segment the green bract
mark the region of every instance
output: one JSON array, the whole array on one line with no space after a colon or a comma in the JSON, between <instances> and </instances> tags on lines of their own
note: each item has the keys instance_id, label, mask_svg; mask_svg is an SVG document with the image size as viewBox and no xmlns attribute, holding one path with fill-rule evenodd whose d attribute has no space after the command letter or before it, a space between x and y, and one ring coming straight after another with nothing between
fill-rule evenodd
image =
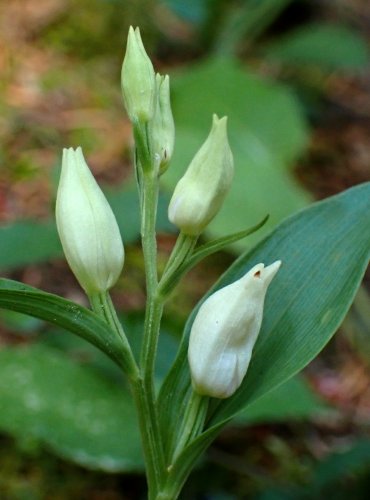
<instances>
[{"instance_id":1,"label":"green bract","mask_svg":"<svg viewBox=\"0 0 370 500\"><path fill-rule=\"evenodd\" d=\"M159 173L162 174L167 169L173 153L175 138L175 128L170 101L170 83L168 75L163 76L157 73L156 78L156 83L157 95L156 108L153 120L151 124L152 140L152 146L154 157L154 162L159 164Z\"/></svg>"}]
</instances>

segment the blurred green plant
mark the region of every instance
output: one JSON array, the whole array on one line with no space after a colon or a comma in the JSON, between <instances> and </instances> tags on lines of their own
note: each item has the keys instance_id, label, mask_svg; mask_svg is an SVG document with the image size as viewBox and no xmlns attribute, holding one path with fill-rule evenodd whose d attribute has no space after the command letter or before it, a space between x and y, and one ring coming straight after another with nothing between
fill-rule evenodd
<instances>
[{"instance_id":1,"label":"blurred green plant","mask_svg":"<svg viewBox=\"0 0 370 500\"><path fill-rule=\"evenodd\" d=\"M311 23L295 30L265 47L263 53L267 60L296 67L315 67L328 72L332 71L349 72L361 72L367 67L370 61L368 46L365 39L352 29L338 24Z\"/></svg>"},{"instance_id":2,"label":"blurred green plant","mask_svg":"<svg viewBox=\"0 0 370 500\"><path fill-rule=\"evenodd\" d=\"M268 230L289 214L306 205L311 199L294 181L288 169L304 151L308 136L306 120L294 95L286 88L273 82L268 83L257 77L234 60L219 57L207 59L196 65L192 65L174 78L174 110L178 133L178 138L174 163L164 183L170 190L198 144L198 138L203 134L210 110L229 115L231 124L231 142L238 161L236 188L231 194L223 212L210 228L208 235L217 237L230 230L239 230L269 212L273 215ZM27 432L46 443L60 454L87 466L113 470L137 470L142 466L137 431L132 430L130 443L124 455L118 453L117 443L106 434L91 447L91 437L98 427L92 416L95 402L88 391L90 385L96 389L96 397L104 391L108 402L105 410L112 412L111 430L122 428L121 411L133 426L129 407L112 404L118 395L117 386L92 368L83 376L79 366L61 353L55 353L49 347L37 347L26 350L10 349L1 353L4 369L0 400L3 409L0 426L20 438ZM326 71L351 71L360 69L369 60L365 41L348 28L312 24L260 49L265 60L294 66L298 64L318 67ZM52 223L42 225L23 221L1 229L0 263L3 268L9 269L59 256L61 251ZM245 2L243 13L232 5L223 25L213 37L212 51L221 54L235 54L240 46L252 43L290 2ZM301 415L309 415L320 406L303 383L295 381L263 396L250 406L250 419L274 421L290 414L289 405L285 406L281 415L275 415L276 398L284 398L284 391L296 391L298 403L293 418L300 417L298 408L303 408ZM87 8L67 29L65 35L49 33L44 40L73 53L76 47L86 47L83 57L93 57L94 50L109 51L111 40L104 38L104 48L80 43L91 35L92 25L78 35L75 27L86 18ZM122 232L129 243L139 237L137 201L125 190L124 196L119 193L110 198ZM51 436L50 425L58 426L68 409L79 401L86 401L86 415L92 420L76 440L79 421L64 434ZM60 382L68 383L72 376L83 377L78 393L73 391L59 402L49 398L52 386L41 373L55 368L60 375ZM213 18L209 1L202 5L177 1L170 3L176 11L187 10L188 19L199 24ZM11 368L16 363L24 364L34 383L33 387L40 400L49 402L48 409L37 407L37 399L27 398L28 386L15 378ZM323 250L321 260L312 251L308 265L315 265L321 278L327 255ZM240 20L247 19L252 9L261 24L253 23L253 30ZM172 230L161 209L158 230ZM333 220L340 204L333 202L329 218ZM307 247L311 246L311 235L317 236L315 227L308 232ZM16 404L11 388L17 387L21 396ZM239 27L228 40L224 35L234 25ZM162 356L167 369L169 349L164 349ZM346 285L338 278L335 284L344 289ZM115 9L109 18L118 22ZM132 221L122 216L126 213L132 214ZM25 256L20 243L29 249ZM139 2L144 11L149 3ZM327 242L336 247L335 238ZM310 285L321 286L320 279ZM315 354L312 350L304 356L311 357ZM279 348L272 341L271 350ZM239 244L236 249L241 250L245 245ZM296 370L290 366L285 373ZM328 337L319 340L321 346ZM301 250L294 247L293 251L297 253ZM9 404L15 412L9 412ZM101 35L107 28L102 26ZM313 45L319 49L311 51Z\"/></svg>"},{"instance_id":3,"label":"blurred green plant","mask_svg":"<svg viewBox=\"0 0 370 500\"><path fill-rule=\"evenodd\" d=\"M26 348L8 348L0 352L0 429L12 435L21 443L31 438L46 446L62 457L89 468L114 472L143 471L144 464L142 459L140 437L133 404L127 386L122 387L123 379L119 370L97 349L71 335L66 331L48 328L41 336L37 334L35 343ZM244 425L302 419L323 413L325 407L312 392L303 378L295 378L263 397L231 421L231 425ZM169 369L179 343L165 326L160 339L157 368L158 386ZM125 317L124 321L130 332L129 339L135 353L139 355L143 316ZM125 446L116 437L121 435ZM54 376L60 389L56 390ZM44 376L52 372L54 377ZM123 390L124 398L119 397ZM63 389L63 398L59 395ZM126 432L130 442L126 441Z\"/></svg>"}]
</instances>

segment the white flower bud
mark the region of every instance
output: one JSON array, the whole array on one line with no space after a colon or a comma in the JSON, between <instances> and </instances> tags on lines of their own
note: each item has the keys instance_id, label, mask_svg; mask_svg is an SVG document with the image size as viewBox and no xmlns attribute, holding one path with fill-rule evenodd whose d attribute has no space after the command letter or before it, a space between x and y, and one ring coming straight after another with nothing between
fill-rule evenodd
<instances>
[{"instance_id":1,"label":"white flower bud","mask_svg":"<svg viewBox=\"0 0 370 500\"><path fill-rule=\"evenodd\" d=\"M208 137L193 159L184 175L177 184L170 202L168 214L169 220L182 230L185 235L198 236L218 212L230 187L233 176L233 158L227 138L227 120L226 116L220 119L214 114L212 128Z\"/></svg>"},{"instance_id":2,"label":"white flower bud","mask_svg":"<svg viewBox=\"0 0 370 500\"><path fill-rule=\"evenodd\" d=\"M63 150L62 170L56 200L56 219L58 231L66 258L79 283L88 295L106 291L114 285L122 270L124 259L124 250L117 222L111 208L89 169L85 161L80 147L75 151L71 148Z\"/></svg>"},{"instance_id":3,"label":"white flower bud","mask_svg":"<svg viewBox=\"0 0 370 500\"><path fill-rule=\"evenodd\" d=\"M281 265L281 261L277 261L266 268L263 264L257 264L243 277L237 281L219 290L206 299L200 308L191 329L188 356L193 387L198 394L219 398L226 398L232 395L241 384L249 366L253 348L257 339L262 322L264 301L267 288Z\"/></svg>"},{"instance_id":4,"label":"white flower bud","mask_svg":"<svg viewBox=\"0 0 370 500\"><path fill-rule=\"evenodd\" d=\"M168 167L170 161L173 153L175 137L175 128L170 101L170 94L169 75L163 76L157 73L156 77L157 101L155 113L151 126L152 148L155 160L159 163L159 173L163 174Z\"/></svg>"},{"instance_id":5,"label":"white flower bud","mask_svg":"<svg viewBox=\"0 0 370 500\"><path fill-rule=\"evenodd\" d=\"M139 28L134 29L130 26L127 43L127 46L122 68L121 81L122 91L126 109L131 121L134 122L147 122L153 117L155 109L155 95L156 91L155 76L153 66L146 52L141 39Z\"/></svg>"}]
</instances>

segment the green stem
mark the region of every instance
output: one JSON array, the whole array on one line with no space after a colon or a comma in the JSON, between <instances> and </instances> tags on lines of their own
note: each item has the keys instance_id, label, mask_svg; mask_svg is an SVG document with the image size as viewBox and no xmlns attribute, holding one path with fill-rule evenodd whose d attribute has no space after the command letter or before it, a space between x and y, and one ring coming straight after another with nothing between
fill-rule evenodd
<instances>
[{"instance_id":1,"label":"green stem","mask_svg":"<svg viewBox=\"0 0 370 500\"><path fill-rule=\"evenodd\" d=\"M159 187L158 176L152 157L148 124L136 123L134 127L134 133L136 149L135 166L139 183L140 206L141 210L141 234L145 268L147 297L142 347L140 358L140 381L133 388L134 396L138 410L145 457L147 466L149 497L154 498L159 490L162 479L165 474L165 463L162 439L160 432L156 398L154 385L155 363L158 339L163 306L157 299L157 288L158 284L157 265L156 220Z\"/></svg>"},{"instance_id":2,"label":"green stem","mask_svg":"<svg viewBox=\"0 0 370 500\"><path fill-rule=\"evenodd\" d=\"M153 410L154 406L152 391L148 390L144 381L140 374L139 369L134 358L122 326L117 316L115 309L108 292L94 295L89 297L91 305L94 311L106 321L122 340L126 361L125 373L128 375L131 389L137 411L142 439L148 482L149 497L154 499L161 483L161 479L164 468L160 450L160 442L158 435L156 416Z\"/></svg>"},{"instance_id":3,"label":"green stem","mask_svg":"<svg viewBox=\"0 0 370 500\"><path fill-rule=\"evenodd\" d=\"M139 419L139 423L142 440L148 485L148 496L149 500L155 499L163 481L164 465L163 454L161 451L161 442L158 435L156 415L153 414L153 401L152 392L148 393L144 380L141 378L131 384L132 391Z\"/></svg>"},{"instance_id":4,"label":"green stem","mask_svg":"<svg viewBox=\"0 0 370 500\"><path fill-rule=\"evenodd\" d=\"M188 402L180 431L180 436L173 454L172 462L167 469L168 472L166 480L162 485L156 497L156 500L176 500L180 494L182 488L194 465L193 461L186 457L186 449L197 436L200 435L203 429L208 407L209 398L200 395L192 390Z\"/></svg>"},{"instance_id":5,"label":"green stem","mask_svg":"<svg viewBox=\"0 0 370 500\"><path fill-rule=\"evenodd\" d=\"M125 363L123 367L124 371L131 381L138 378L139 374L139 370L123 328L117 316L115 309L108 291L99 293L89 296L89 301L94 312L104 319L111 328L120 338L122 345L124 355Z\"/></svg>"},{"instance_id":6,"label":"green stem","mask_svg":"<svg viewBox=\"0 0 370 500\"><path fill-rule=\"evenodd\" d=\"M155 229L158 195L158 180L154 170L144 173L142 187L143 191L142 224L141 230L146 278L147 301L144 328L143 341L140 360L143 382L142 390L147 400L147 424L150 428L155 449L157 472L157 483L160 482L165 470L165 464L163 446L160 432L157 405L154 386L155 364L160 325L163 309L163 304L157 297L158 278L157 271L157 256L156 233Z\"/></svg>"},{"instance_id":7,"label":"green stem","mask_svg":"<svg viewBox=\"0 0 370 500\"><path fill-rule=\"evenodd\" d=\"M157 265L157 250L155 226L158 194L158 183L154 175L144 175L143 182L143 203L142 226L141 232L146 276L147 304L146 314L144 326L144 336L141 357L141 364L145 378L154 378L154 370L155 356L159 331L160 321L162 313L162 307L156 298L158 284Z\"/></svg>"}]
</instances>

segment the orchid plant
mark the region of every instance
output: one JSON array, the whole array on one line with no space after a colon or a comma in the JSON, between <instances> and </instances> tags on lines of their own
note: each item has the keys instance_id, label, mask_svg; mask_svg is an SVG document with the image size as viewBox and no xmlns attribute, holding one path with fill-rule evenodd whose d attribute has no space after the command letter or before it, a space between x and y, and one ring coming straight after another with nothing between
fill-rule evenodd
<instances>
[{"instance_id":1,"label":"orchid plant","mask_svg":"<svg viewBox=\"0 0 370 500\"><path fill-rule=\"evenodd\" d=\"M369 261L370 247L370 183L363 184L339 195L314 205L287 219L253 249L240 256L191 314L185 327L177 355L160 388L154 383L157 349L162 317L167 300L185 274L207 256L258 230L266 220L256 222L256 226L199 245L199 237L219 211L232 185L234 165L227 134L227 118L214 115L210 133L175 188L168 210L168 218L180 231L163 272L159 275L157 263L156 218L160 178L170 166L175 140L175 127L171 109L169 76L156 75L142 42L139 29L130 28L126 53L122 69L122 89L125 106L133 128L134 142L134 166L141 212L141 234L146 277L146 309L140 358L136 358L110 296L109 291L120 277L124 262L124 247L114 214L85 161L81 148L64 150L56 207L56 222L66 259L89 300L91 308L85 308L62 298L7 279L0 280L0 306L34 316L59 325L91 343L107 354L126 376L136 408L147 478L149 500L168 500L177 498L196 461L236 413L301 370L325 345L338 328L353 300Z\"/></svg>"}]
</instances>

